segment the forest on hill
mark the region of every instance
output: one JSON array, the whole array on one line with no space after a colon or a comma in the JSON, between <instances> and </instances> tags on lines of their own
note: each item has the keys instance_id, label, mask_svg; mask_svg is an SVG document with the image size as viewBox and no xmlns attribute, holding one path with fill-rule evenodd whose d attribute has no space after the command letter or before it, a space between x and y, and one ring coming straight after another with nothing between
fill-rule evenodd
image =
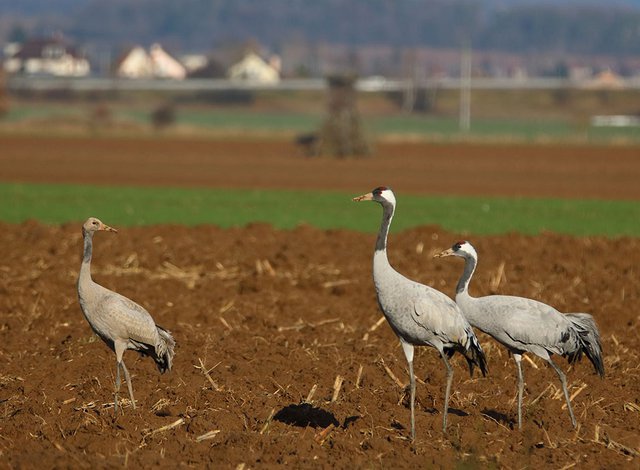
<instances>
[{"instance_id":1,"label":"forest on hill","mask_svg":"<svg viewBox=\"0 0 640 470\"><path fill-rule=\"evenodd\" d=\"M47 0L0 0L0 40L8 40L19 31L32 35L50 33L54 30L83 44L118 47L125 43L149 43L159 41L181 51L205 51L220 44L253 39L276 51L290 41L314 43L335 43L356 46L383 44L394 47L423 46L447 49L469 43L474 49L524 53L542 53L547 52L572 54L626 56L640 53L640 0L631 0L602 3L570 0L533 2L522 0L314 0L182 0L178 2L174 0L62 0L54 2Z\"/></svg>"}]
</instances>

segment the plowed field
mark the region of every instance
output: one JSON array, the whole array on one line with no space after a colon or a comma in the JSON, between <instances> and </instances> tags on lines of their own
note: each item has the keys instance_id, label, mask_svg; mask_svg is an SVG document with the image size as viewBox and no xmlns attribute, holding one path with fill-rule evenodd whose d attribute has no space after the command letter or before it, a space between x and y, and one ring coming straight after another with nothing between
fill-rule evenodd
<instances>
[{"instance_id":1,"label":"plowed field","mask_svg":"<svg viewBox=\"0 0 640 470\"><path fill-rule=\"evenodd\" d=\"M81 223L50 227L34 222L0 226L0 454L4 466L25 468L133 466L255 468L280 466L358 468L444 467L637 468L640 445L640 283L640 239L577 238L552 234L487 236L468 235L481 256L471 294L507 293L540 299L566 312L591 312L601 329L607 377L600 380L587 360L571 367L560 357L556 362L566 371L579 429L572 429L555 372L537 358L525 362L524 430L515 427L516 369L507 352L485 335L478 334L488 358L489 376L470 378L463 359L452 360L455 372L447 435L441 431L445 373L435 349L420 348L414 363L419 380L415 445L408 442L407 368L399 343L377 309L370 268L375 234L320 230L305 226L281 232L261 223L241 228L162 226L123 228L118 234L98 233L94 240L93 276L96 281L137 301L151 312L157 323L172 331L178 343L173 371L160 376L151 360L125 352L138 406L134 411L125 399L124 415L114 418L115 355L92 333L79 308L75 286L82 253ZM403 191L427 192L416 172L448 174L442 166L463 170L434 192L638 198L639 188L629 182L640 168L626 148L598 149L607 159L597 159L594 149L566 147L480 147L488 158L471 158L471 146L460 146L458 159L441 157L423 167L423 155L440 155L435 147L407 148L398 167L375 159L351 161L303 160L282 143L229 143L226 186L293 187L347 189L358 195L379 184L394 184L399 200ZM194 172L208 160L221 143L109 143L79 139L43 152L26 140L4 138L27 153L0 153L2 180L195 185L221 184L219 171ZM444 232L435 225L390 234L389 258L398 271L452 295L463 265L458 259L432 259L433 253L449 246L462 235ZM549 175L537 177L531 170L531 158L546 158L547 153L555 155L556 166L540 166ZM380 220L380 208L373 204L353 204L353 210L370 212L372 220ZM132 172L124 170L136 153L123 153L128 144L145 163ZM535 155L513 166L506 155L534 151ZM568 178L572 158L583 163L581 177ZM504 186L477 177L461 180L462 175L494 175ZM277 169L270 178L254 169L260 167ZM173 151L185 158L168 169ZM79 165L80 158L93 159L91 165ZM83 144L85 156L71 150ZM206 148L199 153L191 145Z\"/></svg>"}]
</instances>

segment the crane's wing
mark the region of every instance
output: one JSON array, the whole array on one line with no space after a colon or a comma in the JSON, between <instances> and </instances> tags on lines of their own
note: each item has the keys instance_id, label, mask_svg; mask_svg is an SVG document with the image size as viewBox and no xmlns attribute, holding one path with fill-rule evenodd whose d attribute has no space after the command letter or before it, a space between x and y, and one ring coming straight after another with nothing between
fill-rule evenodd
<instances>
[{"instance_id":1,"label":"crane's wing","mask_svg":"<svg viewBox=\"0 0 640 470\"><path fill-rule=\"evenodd\" d=\"M550 351L559 352L555 350L564 342L568 340L568 334L569 321L564 315L551 306L535 300L514 296L488 296L477 299L482 302L483 309L492 311L496 322L493 327L501 329L503 333L517 343L524 345L539 345Z\"/></svg>"},{"instance_id":2,"label":"crane's wing","mask_svg":"<svg viewBox=\"0 0 640 470\"><path fill-rule=\"evenodd\" d=\"M143 307L129 299L119 294L112 292L111 294L104 297L101 303L100 309L103 315L108 318L112 329L120 338L155 346L157 342L158 334L156 325L152 317Z\"/></svg>"},{"instance_id":3,"label":"crane's wing","mask_svg":"<svg viewBox=\"0 0 640 470\"><path fill-rule=\"evenodd\" d=\"M412 312L412 318L418 325L430 331L445 343L457 343L466 347L469 334L467 330L471 331L471 327L461 313L459 309L453 300L438 291L429 288L421 293L422 295L414 301Z\"/></svg>"}]
</instances>

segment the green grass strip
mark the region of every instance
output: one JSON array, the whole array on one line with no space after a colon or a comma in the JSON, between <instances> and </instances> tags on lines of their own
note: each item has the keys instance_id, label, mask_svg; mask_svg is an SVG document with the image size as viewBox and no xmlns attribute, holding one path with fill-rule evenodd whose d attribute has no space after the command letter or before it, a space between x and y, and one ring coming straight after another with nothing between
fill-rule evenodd
<instances>
[{"instance_id":1,"label":"green grass strip","mask_svg":"<svg viewBox=\"0 0 640 470\"><path fill-rule=\"evenodd\" d=\"M278 228L287 229L305 223L324 229L342 228L371 232L378 230L381 215L380 208L373 203L353 203L350 198L359 194L317 191L255 190L191 188L115 187L70 185L0 183L0 220L15 223L30 219L52 224L83 221L89 216L100 217L105 223L118 226L172 223L187 225L214 224L222 227L239 226L258 221L267 222ZM396 231L420 225L437 224L450 231L477 234L497 234L511 232L534 234L545 231L577 235L640 236L640 203L629 201L578 200L441 196L422 196L397 194L398 205L392 229ZM372 188L361 188L362 193Z\"/></svg>"}]
</instances>

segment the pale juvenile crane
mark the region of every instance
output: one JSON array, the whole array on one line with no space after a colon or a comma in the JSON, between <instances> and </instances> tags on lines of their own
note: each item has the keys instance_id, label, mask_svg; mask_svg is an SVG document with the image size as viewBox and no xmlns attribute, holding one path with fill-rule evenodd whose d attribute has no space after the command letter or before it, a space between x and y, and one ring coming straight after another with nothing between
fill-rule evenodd
<instances>
[{"instance_id":1,"label":"pale juvenile crane","mask_svg":"<svg viewBox=\"0 0 640 470\"><path fill-rule=\"evenodd\" d=\"M138 304L119 294L103 287L93 281L91 275L91 263L94 232L100 231L118 232L115 229L106 225L96 218L91 217L83 224L84 252L77 285L80 306L92 329L116 354L116 375L114 408L117 416L118 408L118 392L121 384L120 373L121 367L124 374L133 408L136 407L129 373L123 359L125 349L135 350L144 356L152 357L161 373L171 369L174 352L175 342L169 331L157 326L148 312Z\"/></svg>"},{"instance_id":2,"label":"pale juvenile crane","mask_svg":"<svg viewBox=\"0 0 640 470\"><path fill-rule=\"evenodd\" d=\"M563 314L551 306L535 300L516 296L494 295L475 298L469 295L468 287L477 264L477 252L469 242L462 241L456 243L449 249L435 255L435 257L458 256L465 260L464 270L456 288L456 302L471 325L486 333L506 347L513 356L517 366L518 378L518 428L522 429L522 400L524 381L521 363L522 355L528 351L547 361L559 376L572 424L576 428L576 422L569 398L565 374L551 359L552 353L566 357L571 365L580 359L583 353L589 358L598 374L603 378L604 370L599 331L592 316L585 313L577 313Z\"/></svg>"},{"instance_id":3,"label":"pale juvenile crane","mask_svg":"<svg viewBox=\"0 0 640 470\"><path fill-rule=\"evenodd\" d=\"M408 364L410 380L411 440L415 440L415 393L416 387L413 366L414 346L431 346L439 352L447 371L447 380L445 393L443 417L443 432L446 431L449 396L453 377L453 370L448 360L456 351L465 356L472 374L474 365L478 365L484 376L487 370L485 356L470 325L464 317L454 301L444 294L430 287L411 280L396 271L389 263L386 248L388 231L395 210L396 200L392 189L385 187L378 187L371 192L354 198L354 201L375 201L383 207L382 223L377 238L373 260L373 277L379 306L392 329L399 338Z\"/></svg>"}]
</instances>

